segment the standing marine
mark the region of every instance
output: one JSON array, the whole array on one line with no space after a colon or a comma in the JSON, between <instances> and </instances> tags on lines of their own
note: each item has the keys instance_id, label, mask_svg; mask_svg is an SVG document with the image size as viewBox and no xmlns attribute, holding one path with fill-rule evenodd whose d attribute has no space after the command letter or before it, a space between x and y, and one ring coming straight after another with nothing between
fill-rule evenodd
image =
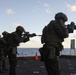
<instances>
[{"instance_id":1,"label":"standing marine","mask_svg":"<svg viewBox=\"0 0 76 75\"><path fill-rule=\"evenodd\" d=\"M6 42L3 37L0 37L0 73L3 73L4 71L4 69L3 64L5 59L4 58L4 49L6 46Z\"/></svg>"},{"instance_id":2,"label":"standing marine","mask_svg":"<svg viewBox=\"0 0 76 75\"><path fill-rule=\"evenodd\" d=\"M21 34L23 34L24 31L25 33L25 29L21 26L19 26L15 29L17 30L13 32L8 35L6 39L7 44L8 52L7 52L10 66L9 73L9 75L16 75L16 71L17 63L17 45L18 47L21 42L25 42L29 41L29 37L25 37Z\"/></svg>"},{"instance_id":3,"label":"standing marine","mask_svg":"<svg viewBox=\"0 0 76 75\"><path fill-rule=\"evenodd\" d=\"M2 66L3 71L7 71L8 70L6 64L7 66L6 62L7 64L7 57L8 53L7 42L6 45L3 49L4 57L4 58ZM5 31L3 32L2 33L3 37L2 37L6 43L7 36L11 33L9 33Z\"/></svg>"},{"instance_id":4,"label":"standing marine","mask_svg":"<svg viewBox=\"0 0 76 75\"><path fill-rule=\"evenodd\" d=\"M65 40L63 39L68 37L68 31L65 27L65 23L68 19L66 15L64 13L60 12L55 15L55 20L50 21L50 23L46 26L44 27L42 33L41 42L43 45L43 47L39 49L41 56L41 62L42 60L45 64L45 65L48 75L61 75L61 73L59 63L59 58L60 52L63 48L62 42Z\"/></svg>"}]
</instances>

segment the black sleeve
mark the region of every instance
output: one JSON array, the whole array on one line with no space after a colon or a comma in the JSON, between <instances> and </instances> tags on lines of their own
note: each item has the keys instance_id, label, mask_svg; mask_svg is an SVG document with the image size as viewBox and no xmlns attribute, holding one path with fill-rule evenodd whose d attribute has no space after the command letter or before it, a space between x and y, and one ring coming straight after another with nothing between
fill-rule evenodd
<instances>
[{"instance_id":1,"label":"black sleeve","mask_svg":"<svg viewBox=\"0 0 76 75\"><path fill-rule=\"evenodd\" d=\"M11 38L12 38L14 42L20 43L21 37L20 39L16 33L11 33Z\"/></svg>"},{"instance_id":2,"label":"black sleeve","mask_svg":"<svg viewBox=\"0 0 76 75\"><path fill-rule=\"evenodd\" d=\"M69 30L65 29L65 26L56 24L53 25L56 33L59 37L60 38L64 38L68 37L68 31Z\"/></svg>"}]
</instances>

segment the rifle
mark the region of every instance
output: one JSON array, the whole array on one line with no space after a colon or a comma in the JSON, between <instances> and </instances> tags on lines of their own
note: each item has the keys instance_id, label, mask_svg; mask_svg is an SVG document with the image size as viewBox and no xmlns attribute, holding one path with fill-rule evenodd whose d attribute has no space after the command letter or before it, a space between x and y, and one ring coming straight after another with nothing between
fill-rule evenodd
<instances>
[{"instance_id":1,"label":"rifle","mask_svg":"<svg viewBox=\"0 0 76 75\"><path fill-rule=\"evenodd\" d=\"M35 33L30 34L29 32L24 32L24 34L22 34L24 38L25 37L31 37L40 36L42 35L38 35Z\"/></svg>"},{"instance_id":2,"label":"rifle","mask_svg":"<svg viewBox=\"0 0 76 75\"><path fill-rule=\"evenodd\" d=\"M74 22L72 22L64 27L67 29L68 29L68 33L73 33L74 31L75 29L76 31L76 26Z\"/></svg>"}]
</instances>

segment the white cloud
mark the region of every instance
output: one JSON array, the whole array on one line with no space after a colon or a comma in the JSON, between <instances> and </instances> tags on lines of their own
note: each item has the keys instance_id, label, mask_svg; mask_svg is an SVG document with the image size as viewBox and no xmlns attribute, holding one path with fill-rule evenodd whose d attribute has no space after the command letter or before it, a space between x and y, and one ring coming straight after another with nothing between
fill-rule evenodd
<instances>
[{"instance_id":1,"label":"white cloud","mask_svg":"<svg viewBox=\"0 0 76 75\"><path fill-rule=\"evenodd\" d=\"M46 12L50 14L52 12L48 9L46 9Z\"/></svg>"},{"instance_id":2,"label":"white cloud","mask_svg":"<svg viewBox=\"0 0 76 75\"><path fill-rule=\"evenodd\" d=\"M45 6L49 8L51 6L49 4L45 3L44 4Z\"/></svg>"},{"instance_id":3,"label":"white cloud","mask_svg":"<svg viewBox=\"0 0 76 75\"><path fill-rule=\"evenodd\" d=\"M46 3L44 3L45 9L47 10L45 10L49 15L51 13L50 9L50 5Z\"/></svg>"},{"instance_id":4,"label":"white cloud","mask_svg":"<svg viewBox=\"0 0 76 75\"><path fill-rule=\"evenodd\" d=\"M68 9L72 12L76 12L76 5L73 5L67 4Z\"/></svg>"},{"instance_id":5,"label":"white cloud","mask_svg":"<svg viewBox=\"0 0 76 75\"><path fill-rule=\"evenodd\" d=\"M7 9L6 12L8 14L14 14L14 11L11 9Z\"/></svg>"},{"instance_id":6,"label":"white cloud","mask_svg":"<svg viewBox=\"0 0 76 75\"><path fill-rule=\"evenodd\" d=\"M40 4L41 8L37 6L38 7L34 7L36 8L32 11L34 12L38 11L43 10L47 13L50 14L51 13L50 9L50 5L46 3L43 3L41 6ZM40 3L40 1L36 1L39 3ZM43 6L43 7L42 8L42 6Z\"/></svg>"},{"instance_id":7,"label":"white cloud","mask_svg":"<svg viewBox=\"0 0 76 75\"><path fill-rule=\"evenodd\" d=\"M70 6L70 10L74 12L76 12L76 5L72 5L74 6Z\"/></svg>"}]
</instances>

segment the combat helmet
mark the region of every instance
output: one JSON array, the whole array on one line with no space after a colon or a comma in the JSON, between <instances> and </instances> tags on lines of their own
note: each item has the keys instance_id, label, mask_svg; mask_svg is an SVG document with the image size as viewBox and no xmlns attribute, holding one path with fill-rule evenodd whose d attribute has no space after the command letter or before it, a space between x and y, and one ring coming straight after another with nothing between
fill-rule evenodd
<instances>
[{"instance_id":1,"label":"combat helmet","mask_svg":"<svg viewBox=\"0 0 76 75\"><path fill-rule=\"evenodd\" d=\"M64 13L60 12L55 15L55 20L62 19L65 21L69 20L68 19L66 15Z\"/></svg>"},{"instance_id":2,"label":"combat helmet","mask_svg":"<svg viewBox=\"0 0 76 75\"><path fill-rule=\"evenodd\" d=\"M21 26L17 26L16 31L20 31L21 33L24 32L24 28Z\"/></svg>"},{"instance_id":3,"label":"combat helmet","mask_svg":"<svg viewBox=\"0 0 76 75\"><path fill-rule=\"evenodd\" d=\"M6 32L5 30L2 34L3 36L8 34L7 30Z\"/></svg>"}]
</instances>

